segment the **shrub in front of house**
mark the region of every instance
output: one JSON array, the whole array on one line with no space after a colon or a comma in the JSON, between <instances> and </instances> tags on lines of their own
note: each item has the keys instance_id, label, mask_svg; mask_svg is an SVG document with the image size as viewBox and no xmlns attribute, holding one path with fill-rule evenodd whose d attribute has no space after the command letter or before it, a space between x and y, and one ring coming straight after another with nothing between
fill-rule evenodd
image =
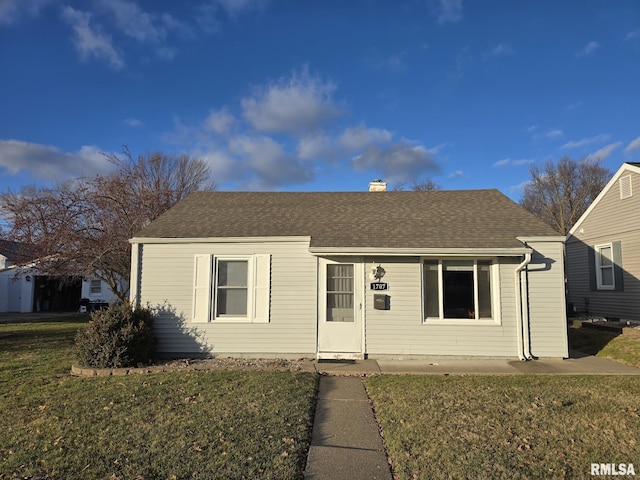
<instances>
[{"instance_id":1,"label":"shrub in front of house","mask_svg":"<svg viewBox=\"0 0 640 480\"><path fill-rule=\"evenodd\" d=\"M76 337L76 353L79 364L86 367L103 368L116 368L137 366L150 363L154 358L156 343L152 327L155 314L151 308L135 307L128 303L111 304L107 309L92 313L91 320L86 327L80 330Z\"/></svg>"}]
</instances>

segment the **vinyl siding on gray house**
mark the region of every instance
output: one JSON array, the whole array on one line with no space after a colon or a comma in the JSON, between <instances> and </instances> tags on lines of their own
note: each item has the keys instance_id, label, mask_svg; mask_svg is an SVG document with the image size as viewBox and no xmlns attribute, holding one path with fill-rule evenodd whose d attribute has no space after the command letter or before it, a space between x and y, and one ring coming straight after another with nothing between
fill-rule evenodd
<instances>
[{"instance_id":1,"label":"vinyl siding on gray house","mask_svg":"<svg viewBox=\"0 0 640 480\"><path fill-rule=\"evenodd\" d=\"M579 313L588 310L589 314L610 318L617 318L640 321L640 172L640 167L623 165L617 174L594 202L593 206L577 223L568 236L566 244L566 262L568 290L567 300ZM614 290L595 290L592 278L594 274L589 267L590 256L594 256L593 247L620 241L621 257L620 265L623 284ZM632 197L620 199L620 179L631 174Z\"/></svg>"},{"instance_id":2,"label":"vinyl siding on gray house","mask_svg":"<svg viewBox=\"0 0 640 480\"><path fill-rule=\"evenodd\" d=\"M531 352L534 357L568 357L568 345L566 331L565 276L563 259L564 249L561 242L553 242L538 241L526 243L534 249L531 263L527 268L528 302L531 343Z\"/></svg>"},{"instance_id":3,"label":"vinyl siding on gray house","mask_svg":"<svg viewBox=\"0 0 640 480\"><path fill-rule=\"evenodd\" d=\"M308 253L308 241L264 243L178 243L174 244L148 243L143 246L139 290L142 303L160 307L167 305L154 327L159 341L159 353L170 356L191 353L200 349L210 349L217 354L314 355L316 350L317 284L316 269L317 259ZM271 298L270 321L266 323L223 323L215 321L204 323L192 323L194 263L194 256L199 254L228 255L256 254L271 253ZM195 336L199 338L200 345L193 344Z\"/></svg>"},{"instance_id":4,"label":"vinyl siding on gray house","mask_svg":"<svg viewBox=\"0 0 640 480\"><path fill-rule=\"evenodd\" d=\"M395 259L376 259L376 263L381 261L387 272L383 280L390 284L391 310L373 310L373 291L367 290L366 297L366 314L367 322L366 337L367 353L374 357L387 355L400 356L422 355L445 356L478 356L517 357L514 288L514 269L518 262L514 259L504 258L499 259L497 264L499 283L492 288L499 288L499 311L500 323L493 325L472 325L473 320L463 324L430 324L423 319L422 305L423 299L421 258Z\"/></svg>"}]
</instances>

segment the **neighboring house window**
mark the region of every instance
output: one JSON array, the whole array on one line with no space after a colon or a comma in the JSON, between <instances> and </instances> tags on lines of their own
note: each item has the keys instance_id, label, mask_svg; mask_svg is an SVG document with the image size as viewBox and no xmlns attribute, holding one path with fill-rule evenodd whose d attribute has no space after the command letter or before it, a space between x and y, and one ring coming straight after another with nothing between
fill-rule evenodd
<instances>
[{"instance_id":1,"label":"neighboring house window","mask_svg":"<svg viewBox=\"0 0 640 480\"><path fill-rule=\"evenodd\" d=\"M426 319L457 320L489 320L494 319L492 274L492 262L488 260L424 260L424 311Z\"/></svg>"},{"instance_id":2,"label":"neighboring house window","mask_svg":"<svg viewBox=\"0 0 640 480\"><path fill-rule=\"evenodd\" d=\"M624 199L628 198L632 196L632 180L631 175L624 176L626 177L621 177L619 182L620 188L620 199Z\"/></svg>"},{"instance_id":3,"label":"neighboring house window","mask_svg":"<svg viewBox=\"0 0 640 480\"><path fill-rule=\"evenodd\" d=\"M194 274L193 322L241 322L256 323L269 321L270 301L271 258L269 254L242 255L236 256L216 256L208 254L195 255Z\"/></svg>"},{"instance_id":4,"label":"neighboring house window","mask_svg":"<svg viewBox=\"0 0 640 480\"><path fill-rule=\"evenodd\" d=\"M90 283L90 294L95 295L93 294L98 294L98 295L102 293L102 281L98 279L99 280L91 280Z\"/></svg>"},{"instance_id":5,"label":"neighboring house window","mask_svg":"<svg viewBox=\"0 0 640 480\"><path fill-rule=\"evenodd\" d=\"M595 260L597 285L598 289L614 289L615 287L613 252L612 244L611 244L596 246L595 249L595 253L596 257Z\"/></svg>"},{"instance_id":6,"label":"neighboring house window","mask_svg":"<svg viewBox=\"0 0 640 480\"><path fill-rule=\"evenodd\" d=\"M611 243L592 246L588 247L589 282L591 291L600 290L607 290L624 291L624 271L622 267L622 245L621 241L612 241Z\"/></svg>"}]
</instances>

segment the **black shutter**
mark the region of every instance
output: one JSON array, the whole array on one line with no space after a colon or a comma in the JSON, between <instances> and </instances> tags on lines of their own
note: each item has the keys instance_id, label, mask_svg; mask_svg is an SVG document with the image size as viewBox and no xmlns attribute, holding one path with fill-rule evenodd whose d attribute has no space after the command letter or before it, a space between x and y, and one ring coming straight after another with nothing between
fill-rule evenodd
<instances>
[{"instance_id":1,"label":"black shutter","mask_svg":"<svg viewBox=\"0 0 640 480\"><path fill-rule=\"evenodd\" d=\"M594 247L588 245L587 251L588 255L589 277L589 283L591 291L595 291L597 288L596 272L595 261L595 252Z\"/></svg>"}]
</instances>

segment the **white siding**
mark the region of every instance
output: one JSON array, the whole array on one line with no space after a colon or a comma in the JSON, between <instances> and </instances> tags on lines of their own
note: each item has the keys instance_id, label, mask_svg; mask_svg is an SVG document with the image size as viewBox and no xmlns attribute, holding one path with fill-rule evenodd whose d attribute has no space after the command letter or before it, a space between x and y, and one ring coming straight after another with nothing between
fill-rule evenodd
<instances>
[{"instance_id":1,"label":"white siding","mask_svg":"<svg viewBox=\"0 0 640 480\"><path fill-rule=\"evenodd\" d=\"M317 259L308 253L308 241L283 243L239 243L145 244L142 253L139 290L141 305L162 306L164 311L156 325L160 354L171 355L205 353L222 354L269 355L314 355L316 351L317 273ZM216 321L205 323L195 323L191 321L193 305L194 258L196 254L238 255L271 254L271 303L269 323L223 323Z\"/></svg>"},{"instance_id":2,"label":"white siding","mask_svg":"<svg viewBox=\"0 0 640 480\"><path fill-rule=\"evenodd\" d=\"M537 357L568 357L567 329L563 256L563 242L528 242L529 246L534 249L531 262L527 269L527 279L529 295L529 315L531 346L531 353Z\"/></svg>"},{"instance_id":3,"label":"white siding","mask_svg":"<svg viewBox=\"0 0 640 480\"><path fill-rule=\"evenodd\" d=\"M573 235L568 238L566 248L567 260L568 301L579 311L584 311L588 308L590 314L606 317L640 321L640 175L631 171L632 197L620 199L619 179L613 185L594 207ZM614 242L621 241L624 290L591 290L588 258L590 246ZM628 173L624 172L621 177L626 177Z\"/></svg>"},{"instance_id":4,"label":"white siding","mask_svg":"<svg viewBox=\"0 0 640 480\"><path fill-rule=\"evenodd\" d=\"M499 310L501 321L499 325L435 325L422 322L422 272L420 258L392 259L377 258L373 261L381 263L386 272L383 281L389 283L390 310L373 310L373 293L368 287L365 295L366 313L366 343L367 353L373 357L377 355L393 355L474 356L517 357L517 349L515 323L514 272L517 262L513 259L505 258L499 259L498 272L500 293Z\"/></svg>"},{"instance_id":5,"label":"white siding","mask_svg":"<svg viewBox=\"0 0 640 480\"><path fill-rule=\"evenodd\" d=\"M98 279L87 278L82 281L81 294L81 298L87 298L92 301L103 301L109 303L116 302L118 298L111 290L107 283L101 280L101 289L100 293L91 293L91 280L96 280Z\"/></svg>"}]
</instances>

